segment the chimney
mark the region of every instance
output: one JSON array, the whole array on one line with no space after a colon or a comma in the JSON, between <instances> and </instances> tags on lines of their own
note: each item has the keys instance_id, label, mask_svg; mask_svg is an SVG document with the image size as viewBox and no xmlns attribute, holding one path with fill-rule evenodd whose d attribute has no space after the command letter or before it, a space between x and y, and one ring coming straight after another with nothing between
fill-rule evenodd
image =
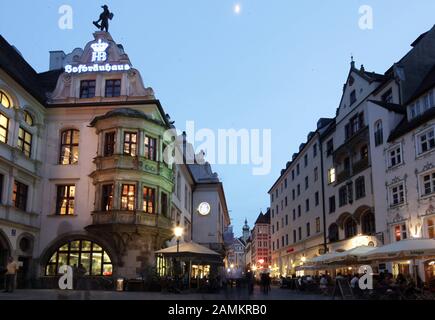
<instances>
[{"instance_id":1,"label":"chimney","mask_svg":"<svg viewBox=\"0 0 435 320\"><path fill-rule=\"evenodd\" d=\"M64 66L64 60L65 62L66 54L62 51L50 51L50 55L49 68L50 71L55 70L62 69Z\"/></svg>"}]
</instances>

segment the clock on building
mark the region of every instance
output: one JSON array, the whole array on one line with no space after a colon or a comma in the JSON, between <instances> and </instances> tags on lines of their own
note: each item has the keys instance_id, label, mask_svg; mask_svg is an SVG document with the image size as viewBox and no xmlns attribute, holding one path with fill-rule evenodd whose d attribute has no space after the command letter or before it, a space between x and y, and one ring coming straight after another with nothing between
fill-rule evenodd
<instances>
[{"instance_id":1,"label":"clock on building","mask_svg":"<svg viewBox=\"0 0 435 320\"><path fill-rule=\"evenodd\" d=\"M201 215L205 216L209 214L211 210L211 208L210 204L206 202L202 202L198 207L198 213Z\"/></svg>"}]
</instances>

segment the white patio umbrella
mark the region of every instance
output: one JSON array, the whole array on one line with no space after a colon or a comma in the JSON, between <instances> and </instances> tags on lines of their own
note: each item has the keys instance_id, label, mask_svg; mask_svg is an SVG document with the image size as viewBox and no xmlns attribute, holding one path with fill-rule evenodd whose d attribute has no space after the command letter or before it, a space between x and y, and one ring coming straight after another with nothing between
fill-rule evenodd
<instances>
[{"instance_id":1,"label":"white patio umbrella","mask_svg":"<svg viewBox=\"0 0 435 320\"><path fill-rule=\"evenodd\" d=\"M384 260L396 260L401 259L405 260L422 258L435 256L435 239L409 239L396 242L380 247L368 252L367 254L363 254L359 255L359 260L365 261Z\"/></svg>"},{"instance_id":2,"label":"white patio umbrella","mask_svg":"<svg viewBox=\"0 0 435 320\"><path fill-rule=\"evenodd\" d=\"M375 247L367 246L359 246L354 248L337 254L334 258L335 261L356 261L359 257L364 256L377 249Z\"/></svg>"},{"instance_id":3,"label":"white patio umbrella","mask_svg":"<svg viewBox=\"0 0 435 320\"><path fill-rule=\"evenodd\" d=\"M413 260L414 270L413 272L415 281L417 282L418 269L416 265L416 260L426 258L435 257L435 239L409 239L396 242L377 248L366 255L361 255L359 258L360 261L388 261L409 260Z\"/></svg>"},{"instance_id":4,"label":"white patio umbrella","mask_svg":"<svg viewBox=\"0 0 435 320\"><path fill-rule=\"evenodd\" d=\"M318 256L307 261L307 264L312 265L320 265L329 263L329 261L333 261L338 257L339 253L326 253L326 254Z\"/></svg>"}]
</instances>

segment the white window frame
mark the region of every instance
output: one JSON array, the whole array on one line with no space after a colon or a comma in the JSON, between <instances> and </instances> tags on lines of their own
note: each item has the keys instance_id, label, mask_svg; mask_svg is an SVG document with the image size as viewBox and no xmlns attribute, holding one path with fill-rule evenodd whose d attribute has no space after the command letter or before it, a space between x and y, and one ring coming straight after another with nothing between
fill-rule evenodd
<instances>
[{"instance_id":1,"label":"white window frame","mask_svg":"<svg viewBox=\"0 0 435 320\"><path fill-rule=\"evenodd\" d=\"M403 148L401 143L399 143L391 147L387 150L387 163L388 169L391 169L399 166L403 164L404 163L403 154ZM394 158L396 161L396 163L395 164L391 163L393 162L392 159ZM399 157L400 155L400 162L397 162L398 155ZM400 153L397 153L397 150L400 149ZM393 152L396 154L393 156L392 155Z\"/></svg>"},{"instance_id":2,"label":"white window frame","mask_svg":"<svg viewBox=\"0 0 435 320\"><path fill-rule=\"evenodd\" d=\"M417 157L427 154L435 150L435 126L432 126L416 134L415 139L417 155ZM426 143L430 143L429 142L427 135L431 133L431 131L433 135L432 139L434 140L434 147L427 149L429 150L423 151L422 147L421 138L421 137L426 135Z\"/></svg>"},{"instance_id":3,"label":"white window frame","mask_svg":"<svg viewBox=\"0 0 435 320\"><path fill-rule=\"evenodd\" d=\"M404 181L403 181L390 186L389 187L389 196L390 208L392 208L400 206L405 204L406 202L406 194L405 185ZM395 192L393 190L394 188L398 188L398 197L399 201L398 203L394 203L394 196ZM403 201L400 201L400 196L401 190L400 192L400 187L402 187L403 197Z\"/></svg>"},{"instance_id":4,"label":"white window frame","mask_svg":"<svg viewBox=\"0 0 435 320\"><path fill-rule=\"evenodd\" d=\"M433 170L431 171L427 171L419 175L420 191L420 197L422 198L429 197L435 195L435 179L434 174L435 176L435 171ZM433 192L427 193L425 191L425 184L424 177L426 176L430 176L431 191Z\"/></svg>"}]
</instances>

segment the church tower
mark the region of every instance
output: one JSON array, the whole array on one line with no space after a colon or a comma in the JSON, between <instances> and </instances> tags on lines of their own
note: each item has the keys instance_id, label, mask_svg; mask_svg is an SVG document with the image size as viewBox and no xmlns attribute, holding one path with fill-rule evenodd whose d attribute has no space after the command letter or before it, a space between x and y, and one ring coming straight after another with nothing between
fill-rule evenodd
<instances>
[{"instance_id":1,"label":"church tower","mask_svg":"<svg viewBox=\"0 0 435 320\"><path fill-rule=\"evenodd\" d=\"M250 227L248 225L247 219L245 219L245 223L243 227L243 235L242 237L245 242L246 243L249 238L250 234Z\"/></svg>"}]
</instances>

